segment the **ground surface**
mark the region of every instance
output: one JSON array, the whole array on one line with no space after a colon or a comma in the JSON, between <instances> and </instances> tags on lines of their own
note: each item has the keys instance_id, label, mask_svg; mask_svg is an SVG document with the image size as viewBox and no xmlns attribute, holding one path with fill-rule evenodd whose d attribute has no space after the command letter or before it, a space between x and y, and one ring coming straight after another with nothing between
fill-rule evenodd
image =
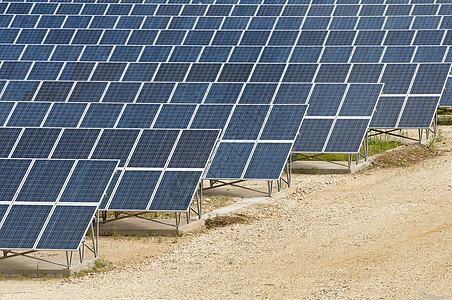
<instances>
[{"instance_id":1,"label":"ground surface","mask_svg":"<svg viewBox=\"0 0 452 300\"><path fill-rule=\"evenodd\" d=\"M252 299L256 298L283 299L381 299L452 299L452 151L452 128L446 126L441 130L446 142L440 143L441 155L407 167L375 169L353 175L298 175L292 194L286 198L252 206L241 212L252 220L249 224L237 224L215 229L196 235L179 238L102 238L101 243L101 256L119 266L107 272L78 278L40 280L34 279L0 280L0 299L55 299L59 298L152 299L198 298L205 299Z\"/></svg>"}]
</instances>

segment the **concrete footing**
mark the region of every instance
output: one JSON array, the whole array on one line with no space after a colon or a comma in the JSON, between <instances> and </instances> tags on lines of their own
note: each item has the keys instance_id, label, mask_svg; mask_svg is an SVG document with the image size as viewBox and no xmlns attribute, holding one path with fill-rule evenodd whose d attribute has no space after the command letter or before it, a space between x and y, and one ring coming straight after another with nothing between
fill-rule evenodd
<instances>
[{"instance_id":1,"label":"concrete footing","mask_svg":"<svg viewBox=\"0 0 452 300\"><path fill-rule=\"evenodd\" d=\"M24 276L37 277L47 275L63 276L81 272L82 271L92 269L95 265L95 259L89 260L83 263L70 268L26 257L22 256L17 256L13 257L0 260L0 272L2 275L15 276ZM66 258L50 256L48 257L39 257L41 258L63 264L66 264ZM75 260L74 264L78 264L77 260Z\"/></svg>"},{"instance_id":2,"label":"concrete footing","mask_svg":"<svg viewBox=\"0 0 452 300\"><path fill-rule=\"evenodd\" d=\"M105 223L101 223L99 227L100 235L106 236L111 235L122 235L126 236L130 235L135 236L148 236L152 235L173 236L189 232L201 230L204 225L205 221L203 220L196 219L187 224L185 220L181 220L181 224L178 229L175 227L175 219L156 220L160 222L158 222L137 218L126 218L122 219L114 220ZM174 225L174 226L158 223L162 222Z\"/></svg>"},{"instance_id":3,"label":"concrete footing","mask_svg":"<svg viewBox=\"0 0 452 300\"><path fill-rule=\"evenodd\" d=\"M350 167L346 166L347 162L338 162L345 165L340 165L335 163L323 161L297 161L292 163L292 169L294 173L309 174L352 174L367 168L370 164L370 160L366 161L363 160L357 164L353 161Z\"/></svg>"}]
</instances>

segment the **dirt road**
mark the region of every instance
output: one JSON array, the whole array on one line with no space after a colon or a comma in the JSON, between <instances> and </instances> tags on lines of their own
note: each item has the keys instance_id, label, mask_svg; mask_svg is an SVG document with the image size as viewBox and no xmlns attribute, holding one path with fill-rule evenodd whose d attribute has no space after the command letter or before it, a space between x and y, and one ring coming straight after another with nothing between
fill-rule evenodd
<instances>
[{"instance_id":1,"label":"dirt road","mask_svg":"<svg viewBox=\"0 0 452 300\"><path fill-rule=\"evenodd\" d=\"M318 188L297 187L292 195L269 204L253 206L244 211L249 215L262 217L250 224L238 224L210 231L178 244L174 249L135 266L75 279L38 281L32 279L0 281L0 299L9 299L93 298L106 299L175 299L179 298L224 299L302 299L452 299L452 152L446 151L439 157L405 168L374 170L356 175L323 176ZM440 146L452 150L452 127L442 129L447 143Z\"/></svg>"}]
</instances>

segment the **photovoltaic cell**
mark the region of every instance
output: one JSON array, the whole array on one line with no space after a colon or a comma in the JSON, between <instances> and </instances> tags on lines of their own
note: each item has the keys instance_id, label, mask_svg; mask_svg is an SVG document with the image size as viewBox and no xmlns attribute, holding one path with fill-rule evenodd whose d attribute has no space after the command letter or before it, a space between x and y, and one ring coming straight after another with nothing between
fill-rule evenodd
<instances>
[{"instance_id":1,"label":"photovoltaic cell","mask_svg":"<svg viewBox=\"0 0 452 300\"><path fill-rule=\"evenodd\" d=\"M36 161L33 166L24 183L16 200L16 201L39 202L51 202L58 197L58 195L62 189L67 177L69 176L73 163L73 162L69 160L64 161L62 160L46 161Z\"/></svg>"},{"instance_id":2,"label":"photovoltaic cell","mask_svg":"<svg viewBox=\"0 0 452 300\"><path fill-rule=\"evenodd\" d=\"M172 156L168 166L170 168L204 168L212 149L208 146L215 144L215 143L219 134L215 131L189 130L191 131L184 131L180 137Z\"/></svg>"},{"instance_id":3,"label":"photovoltaic cell","mask_svg":"<svg viewBox=\"0 0 452 300\"><path fill-rule=\"evenodd\" d=\"M50 206L24 205L14 205L8 214L0 230L0 247L3 249L32 249L37 238L49 214L52 207Z\"/></svg>"},{"instance_id":4,"label":"photovoltaic cell","mask_svg":"<svg viewBox=\"0 0 452 300\"><path fill-rule=\"evenodd\" d=\"M231 179L240 178L252 151L254 143L233 143L221 142L215 156L215 158L209 168L206 178L216 178Z\"/></svg>"},{"instance_id":5,"label":"photovoltaic cell","mask_svg":"<svg viewBox=\"0 0 452 300\"><path fill-rule=\"evenodd\" d=\"M426 97L408 97L407 101L404 108L399 121L398 127L403 128L430 128L432 120L440 97ZM427 114L428 111L431 114Z\"/></svg>"},{"instance_id":6,"label":"photovoltaic cell","mask_svg":"<svg viewBox=\"0 0 452 300\"><path fill-rule=\"evenodd\" d=\"M0 164L0 169L4 171L0 177L3 194L2 201L6 201L8 205L2 205L0 209L1 217L5 219L0 228L0 249L32 249L75 250L79 248L81 242L85 235L104 192L117 164L115 161L57 160L7 159L1 159ZM83 197L82 201L76 201L70 206L59 196L63 193L72 193L78 191L73 188L83 182L88 183L89 198ZM96 170L95 174L77 168L82 165L92 170ZM77 185L70 184L72 178ZM86 201L86 205L80 202Z\"/></svg>"},{"instance_id":7,"label":"photovoltaic cell","mask_svg":"<svg viewBox=\"0 0 452 300\"><path fill-rule=\"evenodd\" d=\"M333 119L318 119L304 118L300 131L300 135L298 136L294 145L294 150L298 152L318 153L322 152L333 122Z\"/></svg>"},{"instance_id":8,"label":"photovoltaic cell","mask_svg":"<svg viewBox=\"0 0 452 300\"><path fill-rule=\"evenodd\" d=\"M248 166L245 173L244 178L249 179L258 179L275 178L279 178L282 170L285 164L285 158L287 158L291 150L292 144L290 143L258 143L256 148L252 156ZM266 163L261 163L264 161Z\"/></svg>"},{"instance_id":9,"label":"photovoltaic cell","mask_svg":"<svg viewBox=\"0 0 452 300\"><path fill-rule=\"evenodd\" d=\"M128 165L131 167L136 167L163 168L169 157L178 136L178 131L170 130L160 130L158 131L146 131L142 134Z\"/></svg>"},{"instance_id":10,"label":"photovoltaic cell","mask_svg":"<svg viewBox=\"0 0 452 300\"><path fill-rule=\"evenodd\" d=\"M96 206L57 206L50 219L37 245L36 249L53 249L68 250L77 249L86 232L96 210ZM74 216L78 216L75 219Z\"/></svg>"},{"instance_id":11,"label":"photovoltaic cell","mask_svg":"<svg viewBox=\"0 0 452 300\"><path fill-rule=\"evenodd\" d=\"M325 152L339 152L352 153L357 152L362 142L364 135L359 134L365 132L369 125L370 120L366 119L337 119L334 125L330 135L329 140L325 148ZM350 130L351 132L355 131L359 133L357 134L349 134Z\"/></svg>"},{"instance_id":12,"label":"photovoltaic cell","mask_svg":"<svg viewBox=\"0 0 452 300\"><path fill-rule=\"evenodd\" d=\"M152 196L152 194L156 186L161 173L160 171L125 171L120 183L109 206L110 210L120 209L123 210L134 209L145 210Z\"/></svg>"},{"instance_id":13,"label":"photovoltaic cell","mask_svg":"<svg viewBox=\"0 0 452 300\"><path fill-rule=\"evenodd\" d=\"M150 210L170 211L175 210L186 210L188 206L191 202L198 183L201 177L202 173L201 171L169 171L165 172L150 206ZM173 188L177 185L177 189Z\"/></svg>"}]
</instances>

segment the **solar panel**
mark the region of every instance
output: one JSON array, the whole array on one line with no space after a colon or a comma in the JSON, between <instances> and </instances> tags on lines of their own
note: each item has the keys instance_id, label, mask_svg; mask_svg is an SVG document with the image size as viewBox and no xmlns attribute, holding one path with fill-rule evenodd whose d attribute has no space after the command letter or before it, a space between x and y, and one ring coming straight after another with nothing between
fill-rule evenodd
<instances>
[{"instance_id":1,"label":"solar panel","mask_svg":"<svg viewBox=\"0 0 452 300\"><path fill-rule=\"evenodd\" d=\"M0 161L0 176L2 195L0 202L0 249L66 250L74 250L78 249L84 237L117 166L117 161L97 160L99 161L77 160L21 159L2 159Z\"/></svg>"},{"instance_id":2,"label":"solar panel","mask_svg":"<svg viewBox=\"0 0 452 300\"><path fill-rule=\"evenodd\" d=\"M375 110L383 85L381 84L324 84L315 86L308 99L309 109L300 130L300 134L295 142L293 152L318 153L327 152L354 153L358 152L367 130Z\"/></svg>"},{"instance_id":3,"label":"solar panel","mask_svg":"<svg viewBox=\"0 0 452 300\"><path fill-rule=\"evenodd\" d=\"M118 209L149 210L149 205L154 201L160 201L158 197L151 195L146 199L132 200L123 206L125 189L130 191L130 187L125 187L120 178L127 174L126 184L129 176L143 176L130 174L152 171L153 176L158 173L157 181L152 186L152 190L158 190L165 172L176 172L183 171L197 178L196 182L190 181L191 186L185 185L184 190L191 190L190 202L186 193L183 198L171 200L175 206L171 208L167 202L163 208L153 203L152 210L168 210L187 211L199 182L218 139L219 130L202 129L184 130L168 129L164 130L150 129L146 130L132 129L76 129L67 128L63 129L55 128L0 128L0 135L7 137L11 136L16 138L16 143L5 143L2 150L4 157L37 158L42 157L54 159L70 159L111 160L119 161L117 170L122 170L121 176L116 183L121 187L118 201L113 194L111 198L112 209ZM35 181L30 180L25 183L16 201L40 201L57 196L64 185L71 188L71 192L62 194L60 199L66 202L84 202L95 194L83 177L78 178L74 174L68 182L61 174L69 174L72 169L71 161L67 160L61 162L54 160L48 162L44 161L46 167L42 167L31 173ZM82 168L83 160L77 166L75 170L91 178L96 177L99 170ZM166 178L165 183L177 190L177 182L171 182ZM37 192L42 186L48 186L46 190ZM132 206L138 202L146 205ZM60 170L54 175L51 170ZM45 138L50 135L53 139ZM39 165L41 160L34 164ZM107 206L102 208L111 209Z\"/></svg>"},{"instance_id":4,"label":"solar panel","mask_svg":"<svg viewBox=\"0 0 452 300\"><path fill-rule=\"evenodd\" d=\"M307 105L273 105L270 110L264 105L238 106L229 120L229 124L226 128L214 158L207 171L206 178L211 179L259 179L276 180L280 177L291 148L297 136L301 123L300 117L305 115ZM264 155L272 155L272 159L262 159ZM266 168L266 172L257 171Z\"/></svg>"},{"instance_id":5,"label":"solar panel","mask_svg":"<svg viewBox=\"0 0 452 300\"><path fill-rule=\"evenodd\" d=\"M448 78L445 86L440 101L439 106L444 107L452 107L452 81L449 76Z\"/></svg>"},{"instance_id":6,"label":"solar panel","mask_svg":"<svg viewBox=\"0 0 452 300\"><path fill-rule=\"evenodd\" d=\"M439 5L344 5L332 2L296 1L276 3L237 1L188 5L189 0L177 5L156 0L162 4L71 4L57 5L46 3L5 8L4 25L0 33L10 45L23 52L20 56L5 51L6 60L0 67L0 74L6 81L2 99L84 102L127 102L134 105L105 106L101 103L92 103L84 110L76 127L101 128L225 128L223 139L239 142L260 140L259 134L269 139L287 132L288 141L298 121L283 123L267 114L277 104L309 104L308 118L331 126L324 137L323 146L310 147L307 143L317 143L312 136L296 143L304 149L318 148L337 152L358 151L363 134L379 98L388 97L405 97L395 118L380 118L378 124L382 127L417 125L427 123L435 99L439 99L450 65L447 56L449 42L446 19L442 21L434 15L449 13ZM17 126L36 126L42 116L36 111L35 120L10 115L8 121ZM340 140L341 125L348 122L353 125L347 133L352 147ZM42 122L65 124L66 120L56 120L53 106ZM27 80L28 87L16 95L13 88L17 80ZM182 105L140 106L134 103L178 103ZM65 84L61 89L51 89L53 79ZM205 103L228 103L234 106L206 106ZM254 124L245 127L243 121L248 116ZM275 124L263 132L260 124ZM377 107L376 116L384 114L384 107ZM239 106L235 103L255 105L253 115L251 107ZM34 17L43 13L47 23ZM134 118L143 108L150 112ZM218 119L208 118L211 113L218 114ZM425 113L412 112L421 106ZM321 118L331 118L332 122L322 122ZM290 116L289 112L280 112L280 116ZM42 46L39 51L31 46ZM381 83L385 86L380 96ZM81 113L73 111L74 118Z\"/></svg>"}]
</instances>

